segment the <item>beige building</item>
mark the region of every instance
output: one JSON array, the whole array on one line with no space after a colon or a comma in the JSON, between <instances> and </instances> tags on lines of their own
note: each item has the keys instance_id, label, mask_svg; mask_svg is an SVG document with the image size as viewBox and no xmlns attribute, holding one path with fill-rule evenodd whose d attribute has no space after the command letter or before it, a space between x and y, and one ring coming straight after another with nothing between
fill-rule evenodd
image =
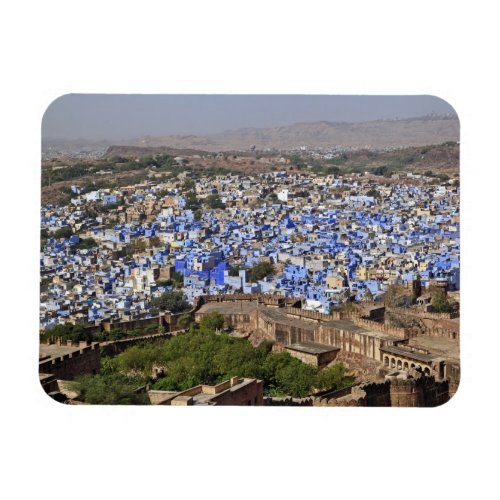
<instances>
[{"instance_id":1,"label":"beige building","mask_svg":"<svg viewBox=\"0 0 500 500\"><path fill-rule=\"evenodd\" d=\"M233 377L231 379L214 386L204 385L199 385L187 390L181 392L152 390L147 391L152 405L188 406L194 406L198 405L207 406L263 406L263 381L256 379Z\"/></svg>"},{"instance_id":2,"label":"beige building","mask_svg":"<svg viewBox=\"0 0 500 500\"><path fill-rule=\"evenodd\" d=\"M300 342L285 346L285 350L290 353L290 355L297 358L303 362L314 366L323 367L327 365L335 359L340 350L340 347L322 344L314 342Z\"/></svg>"},{"instance_id":3,"label":"beige building","mask_svg":"<svg viewBox=\"0 0 500 500\"><path fill-rule=\"evenodd\" d=\"M342 288L344 285L344 277L340 275L332 275L326 277L326 284L328 288Z\"/></svg>"}]
</instances>

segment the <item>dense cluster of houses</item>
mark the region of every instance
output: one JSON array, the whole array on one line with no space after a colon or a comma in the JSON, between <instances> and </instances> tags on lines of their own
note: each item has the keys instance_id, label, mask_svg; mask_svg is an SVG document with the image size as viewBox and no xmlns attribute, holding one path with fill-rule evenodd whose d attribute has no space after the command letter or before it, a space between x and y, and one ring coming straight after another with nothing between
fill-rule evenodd
<instances>
[{"instance_id":1,"label":"dense cluster of houses","mask_svg":"<svg viewBox=\"0 0 500 500\"><path fill-rule=\"evenodd\" d=\"M264 174L242 176L234 174L199 178L186 182L186 173L166 181L158 180L121 188L86 192L74 185L72 202L65 206L42 206L41 227L46 236L40 255L41 277L40 325L43 330L68 321L93 323L113 319L120 320L150 316L150 300L177 285L190 303L199 295L230 293L268 293L303 298L306 307L324 312L354 296L355 301L380 296L393 283L411 283L419 274L423 286L436 279L446 281L449 290L459 290L459 188L450 182L435 185L424 178L415 183L397 179L384 185L361 175L322 176L307 172L274 171ZM249 270L263 261L274 265L274 273L251 282ZM205 202L216 197L226 208L212 208ZM64 227L72 230L59 237Z\"/></svg>"}]
</instances>

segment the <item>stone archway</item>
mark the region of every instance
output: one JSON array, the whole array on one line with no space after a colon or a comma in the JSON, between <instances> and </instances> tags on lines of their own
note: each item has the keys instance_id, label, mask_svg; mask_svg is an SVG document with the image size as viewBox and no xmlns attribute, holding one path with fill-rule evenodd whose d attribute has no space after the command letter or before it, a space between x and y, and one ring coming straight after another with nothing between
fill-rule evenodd
<instances>
[{"instance_id":1,"label":"stone archway","mask_svg":"<svg viewBox=\"0 0 500 500\"><path fill-rule=\"evenodd\" d=\"M391 368L395 368L396 367L396 363L395 358L391 358Z\"/></svg>"},{"instance_id":2,"label":"stone archway","mask_svg":"<svg viewBox=\"0 0 500 500\"><path fill-rule=\"evenodd\" d=\"M425 375L430 376L430 369L427 367L425 367L424 372Z\"/></svg>"},{"instance_id":3,"label":"stone archway","mask_svg":"<svg viewBox=\"0 0 500 500\"><path fill-rule=\"evenodd\" d=\"M384 366L387 366L388 368L389 364L389 358L388 356L384 356Z\"/></svg>"},{"instance_id":4,"label":"stone archway","mask_svg":"<svg viewBox=\"0 0 500 500\"><path fill-rule=\"evenodd\" d=\"M403 369L407 371L409 368L408 362L404 362L403 367Z\"/></svg>"},{"instance_id":5,"label":"stone archway","mask_svg":"<svg viewBox=\"0 0 500 500\"><path fill-rule=\"evenodd\" d=\"M398 370L402 370L402 362L399 358L397 361L397 368Z\"/></svg>"}]
</instances>

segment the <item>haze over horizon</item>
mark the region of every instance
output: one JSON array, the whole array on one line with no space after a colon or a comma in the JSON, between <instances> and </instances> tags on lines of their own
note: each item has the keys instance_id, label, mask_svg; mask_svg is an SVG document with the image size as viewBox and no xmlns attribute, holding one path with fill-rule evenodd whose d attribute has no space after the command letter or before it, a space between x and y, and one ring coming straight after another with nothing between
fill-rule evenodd
<instances>
[{"instance_id":1,"label":"haze over horizon","mask_svg":"<svg viewBox=\"0 0 500 500\"><path fill-rule=\"evenodd\" d=\"M298 123L315 122L363 122L367 121L416 118L431 114L456 116L455 109L444 100L434 96L376 96L302 95L179 95L67 94L50 103L42 119L42 141L58 140L121 141L147 136L190 135L207 135L245 128L265 128L286 126Z\"/></svg>"}]
</instances>

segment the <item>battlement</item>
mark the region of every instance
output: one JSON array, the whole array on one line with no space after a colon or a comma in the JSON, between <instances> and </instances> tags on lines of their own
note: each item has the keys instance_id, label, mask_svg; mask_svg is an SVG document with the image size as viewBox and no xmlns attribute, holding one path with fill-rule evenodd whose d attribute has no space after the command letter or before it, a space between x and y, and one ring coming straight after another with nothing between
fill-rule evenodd
<instances>
[{"instance_id":1,"label":"battlement","mask_svg":"<svg viewBox=\"0 0 500 500\"><path fill-rule=\"evenodd\" d=\"M180 392L168 391L150 391L149 396L152 403L157 404L177 406L206 405L257 405L259 406L263 404L263 383L261 380L238 377L233 377L228 380L213 386L207 385L198 385L189 389Z\"/></svg>"},{"instance_id":2,"label":"battlement","mask_svg":"<svg viewBox=\"0 0 500 500\"><path fill-rule=\"evenodd\" d=\"M410 338L411 334L409 329L399 327L391 326L381 323L367 319L358 317L353 317L352 320L355 325L364 327L368 329L373 330L393 336L405 339Z\"/></svg>"},{"instance_id":3,"label":"battlement","mask_svg":"<svg viewBox=\"0 0 500 500\"><path fill-rule=\"evenodd\" d=\"M67 360L76 358L80 356L83 356L91 352L99 349L99 343L95 342L88 345L86 342L80 342L80 345L83 344L86 346L77 349L68 353L62 354L54 357L46 354L44 356L40 363L40 372L49 373L51 371L46 371L42 370L42 367L52 366L60 364L66 362ZM73 345L78 346L78 343L73 344L70 342L67 344L55 344L58 345L63 345L67 347L71 347Z\"/></svg>"},{"instance_id":4,"label":"battlement","mask_svg":"<svg viewBox=\"0 0 500 500\"><path fill-rule=\"evenodd\" d=\"M271 305L275 305L279 307L282 307L296 303L299 300L297 299L265 294L247 294L238 293L234 294L205 295L198 298L197 305L201 302L203 303L214 302L223 302L246 301L254 301L260 304Z\"/></svg>"},{"instance_id":5,"label":"battlement","mask_svg":"<svg viewBox=\"0 0 500 500\"><path fill-rule=\"evenodd\" d=\"M387 376L384 381L368 382L318 396L314 398L314 406L358 406L371 407L377 406L408 407L434 407L446 403L449 399L449 385L448 380L438 381L432 376L426 376L420 372L413 370L411 374L400 372L394 372Z\"/></svg>"},{"instance_id":6,"label":"battlement","mask_svg":"<svg viewBox=\"0 0 500 500\"><path fill-rule=\"evenodd\" d=\"M43 345L50 346L52 345L56 347L71 348L78 348L82 350L94 349L99 346L99 342L77 341L76 342L69 340L65 340L60 337L50 337L40 344Z\"/></svg>"},{"instance_id":7,"label":"battlement","mask_svg":"<svg viewBox=\"0 0 500 500\"><path fill-rule=\"evenodd\" d=\"M328 321L349 319L358 318L360 317L359 313L355 312L351 312L335 311L331 314L325 314L318 311L308 310L290 307L284 307L283 309L286 314L300 317L304 319L312 319L318 321Z\"/></svg>"},{"instance_id":8,"label":"battlement","mask_svg":"<svg viewBox=\"0 0 500 500\"><path fill-rule=\"evenodd\" d=\"M415 316L426 319L432 319L436 320L445 319L454 319L460 316L460 311L454 311L447 313L440 313L423 311L415 307L404 308L400 308L386 307L386 311L398 314L406 315Z\"/></svg>"},{"instance_id":9,"label":"battlement","mask_svg":"<svg viewBox=\"0 0 500 500\"><path fill-rule=\"evenodd\" d=\"M386 368L409 368L413 365L418 365L441 378L444 376L444 368L438 358L425 349L416 347L403 349L399 344L408 342L417 332L398 326L393 326L361 316L360 310L350 312L342 311L335 311L330 314L283 305L277 308L259 307L268 298L261 294L236 294L204 297L208 301L196 314L196 320L213 311L218 311L224 315L225 325L248 332L254 330L274 341L273 351L288 350L304 361L313 363L318 362L310 353L294 350L292 346L311 342L338 349L335 358L343 359L347 356L358 356L352 365L363 366L362 373L375 372L374 362L378 363L383 362ZM377 306L377 312L386 310ZM281 298L270 297L273 302ZM245 303L237 299L246 299Z\"/></svg>"},{"instance_id":10,"label":"battlement","mask_svg":"<svg viewBox=\"0 0 500 500\"><path fill-rule=\"evenodd\" d=\"M55 342L40 345L39 373L51 374L60 379L70 380L76 376L88 373L97 373L100 369L100 343L94 342L88 345L84 341L74 345L70 342L63 342L59 339Z\"/></svg>"}]
</instances>

